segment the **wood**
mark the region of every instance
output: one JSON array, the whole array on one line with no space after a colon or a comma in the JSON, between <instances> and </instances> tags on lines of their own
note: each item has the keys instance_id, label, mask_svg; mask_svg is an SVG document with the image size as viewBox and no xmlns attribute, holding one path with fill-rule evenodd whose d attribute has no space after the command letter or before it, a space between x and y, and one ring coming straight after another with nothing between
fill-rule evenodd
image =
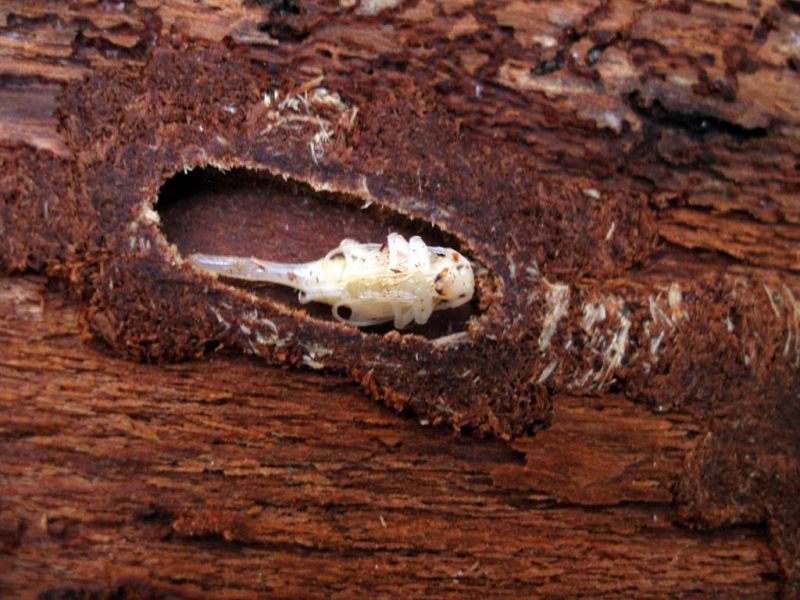
<instances>
[{"instance_id":1,"label":"wood","mask_svg":"<svg viewBox=\"0 0 800 600\"><path fill-rule=\"evenodd\" d=\"M369 401L351 384L335 378L265 367L256 360L233 357L158 367L119 360L84 342L77 306L37 277L2 279L0 297L6 310L0 328L2 503L0 507L5 594L33 592L64 598L68 590L95 590L102 598L124 589L123 598L164 592L249 598L255 592L277 597L386 596L466 597L485 592L495 597L596 595L607 597L708 593L767 598L778 590L775 564L762 527L741 527L709 533L694 533L676 523L669 489L698 430L686 417L661 418L616 396L593 401L564 396L551 430L512 449L502 442L482 441L422 425Z\"/></svg>"},{"instance_id":2,"label":"wood","mask_svg":"<svg viewBox=\"0 0 800 600\"><path fill-rule=\"evenodd\" d=\"M0 264L5 272L39 271L0 279L0 595L14 597L112 597L549 596L800 596L800 383L800 42L800 11L795 1L634 3L628 0L535 2L451 0L269 1L71 3L7 0L0 8ZM532 263L551 281L568 281L589 300L599 293L632 294L631 310L648 313L647 290L676 283L695 290L692 322L667 347L658 373L628 363L616 385L592 392L570 388L566 374L552 377L524 430L550 428L509 442L451 434L426 407L383 396L402 415L373 402L337 374L281 369L241 355L245 341L224 336L186 307L198 304L198 285L127 247L131 192L154 195L170 164L203 164L209 137L223 155L254 153L248 133L272 126L259 105L268 90L300 89L320 78L348 104L323 155L307 144L315 129L302 126L277 144L271 159L340 189L342 170L369 174L371 193L408 199L419 193L447 226L451 195L478 198L468 209L523 206L535 253L498 234L503 260L491 266L507 286ZM183 252L205 241L254 253L252 229L192 228L194 222L214 223L213 203L158 206L163 228L139 244L165 239ZM291 197L263 245L266 253L285 246L281 225L293 225L311 258L340 232L334 225L315 228L292 210ZM124 295L157 307L165 321L154 324L153 309L120 308ZM559 334L581 327L577 304ZM469 425L487 420L479 408L465 407ZM238 190L227 182L216 202L230 202ZM144 172L146 145L154 147L152 172ZM346 222L339 207L321 215ZM249 227L260 212L238 215ZM490 425L480 431L497 434L511 429Z\"/></svg>"}]
</instances>

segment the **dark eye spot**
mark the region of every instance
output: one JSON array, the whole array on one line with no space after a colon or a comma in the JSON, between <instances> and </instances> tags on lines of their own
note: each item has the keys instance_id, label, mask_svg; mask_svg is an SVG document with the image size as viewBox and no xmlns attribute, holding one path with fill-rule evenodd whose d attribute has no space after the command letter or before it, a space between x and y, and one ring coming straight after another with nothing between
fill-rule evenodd
<instances>
[{"instance_id":1,"label":"dark eye spot","mask_svg":"<svg viewBox=\"0 0 800 600\"><path fill-rule=\"evenodd\" d=\"M459 298L464 298L468 295L465 293L463 293L459 295Z\"/></svg>"},{"instance_id":2,"label":"dark eye spot","mask_svg":"<svg viewBox=\"0 0 800 600\"><path fill-rule=\"evenodd\" d=\"M344 320L350 319L352 315L352 310L349 306L343 305L337 306L336 313L337 315Z\"/></svg>"}]
</instances>

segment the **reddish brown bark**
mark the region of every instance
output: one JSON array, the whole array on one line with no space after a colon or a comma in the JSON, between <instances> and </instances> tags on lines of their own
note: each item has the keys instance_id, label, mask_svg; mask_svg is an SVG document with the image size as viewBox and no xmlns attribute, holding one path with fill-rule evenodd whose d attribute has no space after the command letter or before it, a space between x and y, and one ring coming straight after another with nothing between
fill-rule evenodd
<instances>
[{"instance_id":1,"label":"reddish brown bark","mask_svg":"<svg viewBox=\"0 0 800 600\"><path fill-rule=\"evenodd\" d=\"M170 593L184 597L228 594L232 597L362 595L463 597L482 592L501 597L598 595L605 596L707 594L768 597L778 590L777 570L762 527L745 526L708 533L692 532L676 522L669 491L698 432L688 417L658 417L616 396L589 401L563 395L551 430L515 445L463 437L404 418L365 399L355 387L337 378L265 367L256 360L228 356L170 366L141 365L110 357L100 348L81 340L81 316L60 290L47 291L44 280L30 277L4 279L0 293L6 311L0 327L3 492L0 513L4 595L33 591L61 598L67 591L136 597Z\"/></svg>"},{"instance_id":2,"label":"reddish brown bark","mask_svg":"<svg viewBox=\"0 0 800 600\"><path fill-rule=\"evenodd\" d=\"M390 1L158 3L140 0L127 4L6 2L0 13L0 258L5 271L37 270L65 283L60 292L29 276L4 283L2 436L0 443L2 583L9 592L135 594L319 594L474 595L478 589L516 595L633 594L799 594L800 406L797 402L800 352L800 13L795 2L716 3ZM479 304L409 334L365 335L333 326L323 310L300 310L290 295L207 282L181 265L179 255L198 250L306 260L332 248L343 234L371 239L390 229L423 233L464 248L482 268ZM349 376L404 417L371 405L333 373L285 372L237 357L241 352L260 354L270 362L326 368ZM508 445L417 426L418 421L514 440ZM456 347L431 341L454 331L468 331ZM111 352L162 364L148 367L110 357Z\"/></svg>"}]
</instances>

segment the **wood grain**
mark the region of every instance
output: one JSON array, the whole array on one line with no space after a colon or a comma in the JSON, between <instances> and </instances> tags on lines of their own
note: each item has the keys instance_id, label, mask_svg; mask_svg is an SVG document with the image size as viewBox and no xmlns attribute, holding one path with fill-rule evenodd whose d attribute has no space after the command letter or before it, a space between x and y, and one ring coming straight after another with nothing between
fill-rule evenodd
<instances>
[{"instance_id":1,"label":"wood grain","mask_svg":"<svg viewBox=\"0 0 800 600\"><path fill-rule=\"evenodd\" d=\"M595 400L558 397L558 417L548 432L510 448L502 443L453 436L449 431L419 425L369 401L352 385L332 377L265 367L257 361L231 356L162 367L135 364L109 356L102 347L84 344L77 306L40 278L28 276L0 280L0 465L0 560L3 597L65 597L66 591L135 597L169 592L175 596L276 597L469 597L482 592L495 597L543 596L646 597L719 594L763 598L777 593L776 568L762 527L740 527L713 533L694 533L676 524L669 491L696 430L686 418L662 419L614 395Z\"/></svg>"},{"instance_id":2,"label":"wood grain","mask_svg":"<svg viewBox=\"0 0 800 600\"><path fill-rule=\"evenodd\" d=\"M674 2L473 0L85 1L6 0L0 4L0 269L26 275L0 279L0 596L49 598L252 597L579 597L800 597L800 416L796 356L800 356L800 16L796 0ZM120 137L139 127L163 142L199 129L188 115L196 98L230 98L209 112L207 128L261 126L253 107L276 81L290 90L318 77L358 112L357 125L334 143L338 159L390 186L440 202L447 187L513 207L517 183L536 176L531 190L548 200L525 217L540 241L536 264L553 280L573 276L632 288L725 273L735 282L718 293L731 303L711 306L694 337L736 340L696 357L675 344L661 361L674 367L670 385L631 385L625 393L576 397L554 388L551 428L509 444L454 435L379 406L337 375L283 370L238 355L211 353L204 360L155 366L122 360L119 351L148 358L173 351L167 344L147 353L130 332L91 302L113 278L103 270L117 251L104 245L103 199L79 194L91 168L113 154ZM232 74L257 73L238 88L194 80L206 56L236 59ZM570 229L589 204L538 189L545 177L610 211L586 234ZM165 65L196 93L171 104L157 89ZM708 397L688 393L697 373L719 383ZM197 320L187 314L184 321L158 324L176 339ZM79 106L83 91L94 94L83 123L64 105ZM751 363L748 369L713 371L719 358ZM175 290L174 280L155 270L158 284ZM145 75L154 88L128 94ZM512 259L516 243L497 236ZM584 256L561 251L564 245L584 248Z\"/></svg>"}]
</instances>

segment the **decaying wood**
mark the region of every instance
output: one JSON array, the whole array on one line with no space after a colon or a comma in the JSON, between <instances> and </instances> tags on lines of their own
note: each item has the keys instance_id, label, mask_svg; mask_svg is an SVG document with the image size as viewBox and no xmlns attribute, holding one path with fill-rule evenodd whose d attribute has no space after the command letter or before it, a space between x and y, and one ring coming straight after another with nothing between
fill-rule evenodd
<instances>
[{"instance_id":1,"label":"decaying wood","mask_svg":"<svg viewBox=\"0 0 800 600\"><path fill-rule=\"evenodd\" d=\"M375 596L470 597L482 591L494 597L595 595L605 597L706 593L766 598L777 591L776 568L762 526L707 533L694 533L677 524L669 489L698 430L687 417L661 418L614 395L593 401L564 396L551 430L512 449L502 443L454 436L446 430L423 427L365 399L354 386L335 378L265 367L254 360L231 357L167 366L140 365L108 356L103 349L84 344L78 307L37 277L16 278L1 281L0 296L5 310L0 325L2 503L0 507L3 594L33 590L49 597L67 597L67 590L95 590L102 598L124 589L123 597L171 592L179 596L209 595L246 598L255 592L277 597Z\"/></svg>"},{"instance_id":2,"label":"decaying wood","mask_svg":"<svg viewBox=\"0 0 800 600\"><path fill-rule=\"evenodd\" d=\"M796 2L673 2L404 0L151 2L69 4L8 0L0 8L0 260L6 271L36 270L68 283L52 292L37 277L3 279L0 411L0 583L8 593L159 595L326 595L470 596L481 590L502 595L706 595L800 596L800 406L797 402L800 347L800 11ZM326 249L339 228L315 225L288 204L257 242L248 228L269 210L237 207L241 229L215 226L214 204L193 193L187 202L161 205L161 228L131 232L133 201L157 194L162 179L182 166L229 165L238 156L359 197L360 191L472 241L489 238L485 215L499 219L491 239L496 280L537 300L527 317L546 330L547 285L568 282L574 303L556 320L552 339L564 344L582 330L582 310L607 298L626 298L617 327L661 362L611 355L615 370L587 364L573 352L530 357L542 403L493 417L492 407L432 407L373 391L391 405L412 409L413 419L373 405L337 376L283 371L230 355L176 365L146 366L111 357L108 349L155 361L200 355L220 345L247 350L248 336L223 336L219 325L199 303L198 283L154 260L161 230L180 252L232 248L273 253L295 235ZM274 92L303 94L322 86L341 95L343 109L325 125L299 120L279 127L262 98ZM551 428L504 445L416 424L425 415L499 435L542 428L552 406ZM682 328L669 289L689 290L691 320ZM571 386L583 371L608 383L602 390ZM354 212L357 232L378 232L364 212ZM458 194L470 196L463 217L448 212ZM341 224L349 218L339 205L318 215ZM236 191L228 178L217 200L231 203ZM287 137L257 145L279 128ZM525 229L526 241L502 234Z\"/></svg>"}]
</instances>

